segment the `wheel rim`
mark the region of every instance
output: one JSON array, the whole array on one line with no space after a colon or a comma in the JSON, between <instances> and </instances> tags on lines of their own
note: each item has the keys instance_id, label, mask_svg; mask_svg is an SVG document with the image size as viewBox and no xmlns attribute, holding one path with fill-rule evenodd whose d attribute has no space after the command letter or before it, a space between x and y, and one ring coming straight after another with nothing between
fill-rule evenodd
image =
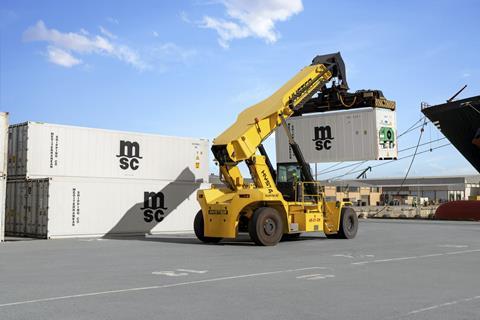
<instances>
[{"instance_id":1,"label":"wheel rim","mask_svg":"<svg viewBox=\"0 0 480 320\"><path fill-rule=\"evenodd\" d=\"M348 231L352 231L354 227L355 224L353 216L349 216L346 222L347 223L346 228Z\"/></svg>"},{"instance_id":2,"label":"wheel rim","mask_svg":"<svg viewBox=\"0 0 480 320\"><path fill-rule=\"evenodd\" d=\"M266 235L271 236L275 234L276 228L276 224L274 220L269 218L267 219L266 219L263 225L263 229Z\"/></svg>"}]
</instances>

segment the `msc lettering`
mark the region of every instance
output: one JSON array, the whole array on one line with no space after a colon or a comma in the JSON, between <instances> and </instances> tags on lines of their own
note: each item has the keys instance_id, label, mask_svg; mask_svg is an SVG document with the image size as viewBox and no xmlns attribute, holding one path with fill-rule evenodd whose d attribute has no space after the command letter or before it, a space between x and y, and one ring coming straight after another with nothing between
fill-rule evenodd
<instances>
[{"instance_id":1,"label":"msc lettering","mask_svg":"<svg viewBox=\"0 0 480 320\"><path fill-rule=\"evenodd\" d=\"M314 127L314 139L311 140L315 142L315 149L319 151L324 149L326 150L330 150L332 146L331 145L333 139L331 128L328 124L327 126L324 126Z\"/></svg>"},{"instance_id":2,"label":"msc lettering","mask_svg":"<svg viewBox=\"0 0 480 320\"><path fill-rule=\"evenodd\" d=\"M142 208L144 217L144 221L148 223L155 221L158 223L162 221L165 217L165 210L168 210L165 206L165 195L161 192L156 193L154 192L150 192L146 191L144 194L144 203Z\"/></svg>"},{"instance_id":3,"label":"msc lettering","mask_svg":"<svg viewBox=\"0 0 480 320\"><path fill-rule=\"evenodd\" d=\"M140 146L138 142L133 142L120 140L120 149L117 158L119 158L119 165L121 169L125 170L129 169L136 170L139 168L139 159L143 159L140 155Z\"/></svg>"}]
</instances>

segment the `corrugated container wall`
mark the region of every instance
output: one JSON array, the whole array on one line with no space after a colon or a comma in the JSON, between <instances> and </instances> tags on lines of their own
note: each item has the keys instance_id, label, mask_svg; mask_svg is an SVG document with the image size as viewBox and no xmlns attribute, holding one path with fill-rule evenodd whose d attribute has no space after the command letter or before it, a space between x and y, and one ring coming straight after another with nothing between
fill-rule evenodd
<instances>
[{"instance_id":1,"label":"corrugated container wall","mask_svg":"<svg viewBox=\"0 0 480 320\"><path fill-rule=\"evenodd\" d=\"M375 160L396 159L398 154L396 135L396 123L395 112L387 109L375 108L377 109L365 109L297 117L287 119L287 125L294 139L300 147L306 161L310 163L368 160ZM276 132L276 151L277 163L287 163L296 161L294 154L289 146L287 137L283 127L279 127Z\"/></svg>"},{"instance_id":2,"label":"corrugated container wall","mask_svg":"<svg viewBox=\"0 0 480 320\"><path fill-rule=\"evenodd\" d=\"M0 112L0 242L4 241L5 221L5 209L6 187L7 161L8 122L8 112Z\"/></svg>"},{"instance_id":3,"label":"corrugated container wall","mask_svg":"<svg viewBox=\"0 0 480 320\"><path fill-rule=\"evenodd\" d=\"M85 177L110 178L143 179L177 181L208 181L208 140L202 139L173 137L78 127L32 122L10 126L9 132L8 151L9 156L8 167L9 178L24 177L28 178L67 177Z\"/></svg>"},{"instance_id":4,"label":"corrugated container wall","mask_svg":"<svg viewBox=\"0 0 480 320\"><path fill-rule=\"evenodd\" d=\"M170 232L188 232L192 230L194 217L200 208L196 199L196 191L200 188L209 188L208 184L177 181L137 180L94 178L55 177L50 179L16 180L8 180L9 197L7 205L7 235L47 238L102 236L137 235Z\"/></svg>"}]
</instances>

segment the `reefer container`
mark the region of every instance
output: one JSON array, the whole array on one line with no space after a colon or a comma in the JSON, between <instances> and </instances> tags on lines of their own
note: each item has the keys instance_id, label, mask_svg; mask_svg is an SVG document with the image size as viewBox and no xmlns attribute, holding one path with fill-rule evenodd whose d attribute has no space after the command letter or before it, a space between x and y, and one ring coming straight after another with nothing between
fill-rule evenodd
<instances>
[{"instance_id":1,"label":"reefer container","mask_svg":"<svg viewBox=\"0 0 480 320\"><path fill-rule=\"evenodd\" d=\"M395 111L378 108L356 110L306 116L294 117L287 120L287 125L294 139L300 147L306 161L310 163L367 160L377 160L396 159L398 154L396 136L396 124ZM277 163L287 163L297 161L289 145L283 126L276 130L276 151Z\"/></svg>"},{"instance_id":2,"label":"reefer container","mask_svg":"<svg viewBox=\"0 0 480 320\"><path fill-rule=\"evenodd\" d=\"M48 179L16 180L8 180L7 223L7 235L47 238L136 235L171 232L188 232L192 230L195 215L200 209L196 199L196 191L200 188L209 188L208 184L179 181L143 180L92 178L55 177Z\"/></svg>"},{"instance_id":3,"label":"reefer container","mask_svg":"<svg viewBox=\"0 0 480 320\"><path fill-rule=\"evenodd\" d=\"M9 153L8 172L9 178L40 178L68 176L73 177L88 177L196 181L208 182L208 140L204 139L174 137L78 127L32 122L9 126L9 132L8 155ZM192 172L193 176L179 177L180 173L187 168Z\"/></svg>"}]
</instances>

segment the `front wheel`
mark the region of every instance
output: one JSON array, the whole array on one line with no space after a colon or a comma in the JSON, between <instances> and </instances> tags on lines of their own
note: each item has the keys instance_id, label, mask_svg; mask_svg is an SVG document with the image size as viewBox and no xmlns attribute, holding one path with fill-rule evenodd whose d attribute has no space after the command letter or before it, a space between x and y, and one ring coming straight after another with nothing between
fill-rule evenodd
<instances>
[{"instance_id":1,"label":"front wheel","mask_svg":"<svg viewBox=\"0 0 480 320\"><path fill-rule=\"evenodd\" d=\"M194 221L194 230L195 234L199 240L205 243L217 243L222 240L222 238L212 237L205 237L204 234L204 221L202 211L200 210L196 215Z\"/></svg>"},{"instance_id":2,"label":"front wheel","mask_svg":"<svg viewBox=\"0 0 480 320\"><path fill-rule=\"evenodd\" d=\"M282 237L283 233L283 221L278 211L273 208L267 207L262 207L255 210L252 217L249 222L249 233L251 238L257 245L264 246L273 246L277 244Z\"/></svg>"},{"instance_id":3,"label":"front wheel","mask_svg":"<svg viewBox=\"0 0 480 320\"><path fill-rule=\"evenodd\" d=\"M355 212L352 208L348 207L343 207L341 213L339 230L337 234L333 234L327 235L327 238L338 239L352 239L356 236L358 229L358 218Z\"/></svg>"}]
</instances>

